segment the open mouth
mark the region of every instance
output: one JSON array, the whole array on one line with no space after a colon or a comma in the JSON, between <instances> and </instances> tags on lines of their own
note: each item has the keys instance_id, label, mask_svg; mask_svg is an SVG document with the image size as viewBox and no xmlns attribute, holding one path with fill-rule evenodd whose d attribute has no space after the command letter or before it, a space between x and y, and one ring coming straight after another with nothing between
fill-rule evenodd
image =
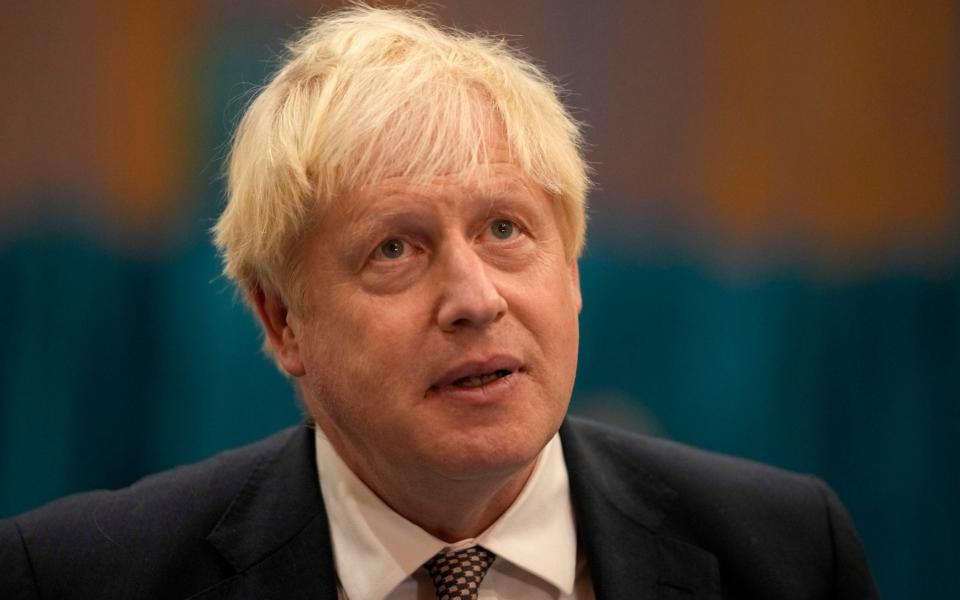
<instances>
[{"instance_id":1,"label":"open mouth","mask_svg":"<svg viewBox=\"0 0 960 600\"><path fill-rule=\"evenodd\" d=\"M496 383L501 379L512 381L512 376L524 371L524 365L521 360L508 354L499 354L484 358L464 361L450 368L436 380L430 389L437 390L485 390L487 386L495 386L506 385L506 382Z\"/></svg>"},{"instance_id":2,"label":"open mouth","mask_svg":"<svg viewBox=\"0 0 960 600\"><path fill-rule=\"evenodd\" d=\"M501 369L493 372L477 376L462 377L452 382L452 385L463 388L474 388L479 387L512 374L512 372L506 369Z\"/></svg>"}]
</instances>

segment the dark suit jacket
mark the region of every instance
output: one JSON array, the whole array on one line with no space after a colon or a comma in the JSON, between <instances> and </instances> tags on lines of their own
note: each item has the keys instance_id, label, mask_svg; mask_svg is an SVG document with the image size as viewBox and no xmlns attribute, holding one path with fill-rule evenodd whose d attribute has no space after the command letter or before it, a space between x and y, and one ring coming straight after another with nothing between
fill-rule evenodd
<instances>
[{"instance_id":1,"label":"dark suit jacket","mask_svg":"<svg viewBox=\"0 0 960 600\"><path fill-rule=\"evenodd\" d=\"M149 477L121 491L77 494L0 524L0 599L67 598L155 598L336 599L336 580L327 520L316 475L312 431L301 427L287 430L251 446L228 452L198 464ZM834 494L818 480L672 443L633 435L570 417L561 430L578 528L598 599L710 598L815 599L835 598L873 598L877 596L857 533Z\"/></svg>"}]
</instances>

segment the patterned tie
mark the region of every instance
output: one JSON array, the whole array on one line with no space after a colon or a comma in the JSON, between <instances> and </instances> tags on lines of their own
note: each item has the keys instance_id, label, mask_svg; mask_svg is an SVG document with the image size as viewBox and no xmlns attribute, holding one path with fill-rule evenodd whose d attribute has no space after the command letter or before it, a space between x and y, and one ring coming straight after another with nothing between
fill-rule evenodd
<instances>
[{"instance_id":1,"label":"patterned tie","mask_svg":"<svg viewBox=\"0 0 960 600\"><path fill-rule=\"evenodd\" d=\"M438 600L457 600L461 599L476 600L478 596L478 588L488 569L495 560L496 555L478 546L468 548L456 551L449 550L440 552L424 564L434 582Z\"/></svg>"}]
</instances>

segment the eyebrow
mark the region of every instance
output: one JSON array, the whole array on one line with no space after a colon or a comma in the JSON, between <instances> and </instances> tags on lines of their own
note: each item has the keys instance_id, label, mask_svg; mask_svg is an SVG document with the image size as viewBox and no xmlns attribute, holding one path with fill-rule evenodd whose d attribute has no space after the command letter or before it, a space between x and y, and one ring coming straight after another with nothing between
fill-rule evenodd
<instances>
[{"instance_id":1,"label":"eyebrow","mask_svg":"<svg viewBox=\"0 0 960 600\"><path fill-rule=\"evenodd\" d=\"M424 195L408 190L388 190L363 206L352 211L345 225L347 237L347 253L351 258L367 251L366 245L395 225L402 225L422 223L430 218L430 212L424 201ZM399 202L390 202L391 197L402 200Z\"/></svg>"}]
</instances>

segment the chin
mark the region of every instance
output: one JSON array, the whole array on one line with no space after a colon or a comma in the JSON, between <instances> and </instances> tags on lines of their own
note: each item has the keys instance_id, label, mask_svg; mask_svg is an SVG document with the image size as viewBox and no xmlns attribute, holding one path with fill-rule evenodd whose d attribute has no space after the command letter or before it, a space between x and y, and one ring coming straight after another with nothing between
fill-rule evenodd
<instances>
[{"instance_id":1,"label":"chin","mask_svg":"<svg viewBox=\"0 0 960 600\"><path fill-rule=\"evenodd\" d=\"M432 449L439 471L451 479L473 479L510 476L527 468L534 462L542 449L552 437L553 431L539 436L532 436L529 430L500 430L494 435L481 434L461 436L445 440Z\"/></svg>"}]
</instances>

